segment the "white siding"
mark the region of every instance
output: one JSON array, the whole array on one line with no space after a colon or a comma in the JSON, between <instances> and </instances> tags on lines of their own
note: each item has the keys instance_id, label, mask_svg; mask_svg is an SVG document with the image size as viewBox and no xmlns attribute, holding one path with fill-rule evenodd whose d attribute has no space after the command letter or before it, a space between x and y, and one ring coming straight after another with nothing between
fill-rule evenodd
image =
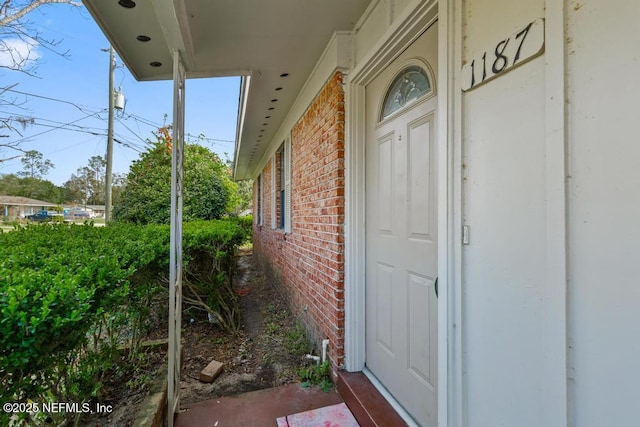
<instances>
[{"instance_id":1,"label":"white siding","mask_svg":"<svg viewBox=\"0 0 640 427\"><path fill-rule=\"evenodd\" d=\"M638 135L640 84L640 33L637 28L640 17L640 2L628 0L566 2L568 12L567 57L568 63L569 161L569 267L569 325L573 365L570 395L572 406L573 425L583 427L608 426L636 426L639 422L637 416L640 349L640 289L638 276L640 257L640 166L640 147Z\"/></svg>"},{"instance_id":2,"label":"white siding","mask_svg":"<svg viewBox=\"0 0 640 427\"><path fill-rule=\"evenodd\" d=\"M463 247L462 257L463 277L463 397L466 401L465 419L468 426L552 426L555 420L545 407L546 388L565 378L550 378L545 362L556 349L549 348L550 339L544 326L547 303L546 264L547 260L546 219L545 66L544 57L539 57L463 95L462 104L463 196L463 220L470 228L470 244ZM540 1L508 1L464 1L462 15L463 61L468 61L534 20L544 16L544 3Z\"/></svg>"}]
</instances>

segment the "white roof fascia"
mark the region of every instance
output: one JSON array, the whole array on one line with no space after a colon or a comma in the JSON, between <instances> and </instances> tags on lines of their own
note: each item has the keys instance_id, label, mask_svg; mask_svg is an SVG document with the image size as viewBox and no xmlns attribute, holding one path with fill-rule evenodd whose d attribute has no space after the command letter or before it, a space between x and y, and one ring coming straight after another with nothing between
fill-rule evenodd
<instances>
[{"instance_id":1,"label":"white roof fascia","mask_svg":"<svg viewBox=\"0 0 640 427\"><path fill-rule=\"evenodd\" d=\"M242 135L244 124L246 111L249 95L251 76L242 76L241 80L238 107L237 121L236 126L236 140L234 158L233 175L235 180L237 171L237 160L239 156L242 139Z\"/></svg>"}]
</instances>

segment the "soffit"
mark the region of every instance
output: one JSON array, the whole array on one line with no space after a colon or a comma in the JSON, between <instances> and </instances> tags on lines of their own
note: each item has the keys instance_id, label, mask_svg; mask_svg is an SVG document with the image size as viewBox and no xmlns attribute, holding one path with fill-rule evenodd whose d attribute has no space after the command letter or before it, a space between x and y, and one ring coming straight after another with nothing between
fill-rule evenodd
<instances>
[{"instance_id":1,"label":"soffit","mask_svg":"<svg viewBox=\"0 0 640 427\"><path fill-rule=\"evenodd\" d=\"M239 117L241 125L238 134L240 144L236 150L236 177L240 179L250 177L279 126L334 32L352 29L372 0L154 0L134 0L135 7L128 9L120 6L118 0L82 0L134 76L139 80L153 80L172 79L172 49L180 50L188 78L226 76L251 76L243 118ZM139 35L148 36L151 40L143 42L136 40ZM153 62L162 64L154 67Z\"/></svg>"}]
</instances>

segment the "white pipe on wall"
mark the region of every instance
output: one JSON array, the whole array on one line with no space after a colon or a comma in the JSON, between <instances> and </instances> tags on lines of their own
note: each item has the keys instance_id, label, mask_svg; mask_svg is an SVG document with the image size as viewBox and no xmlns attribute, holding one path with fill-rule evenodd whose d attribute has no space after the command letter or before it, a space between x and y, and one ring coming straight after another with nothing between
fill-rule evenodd
<instances>
[{"instance_id":1,"label":"white pipe on wall","mask_svg":"<svg viewBox=\"0 0 640 427\"><path fill-rule=\"evenodd\" d=\"M327 359L327 349L329 344L329 340L327 339L326 339L322 341L322 362L324 363Z\"/></svg>"},{"instance_id":2,"label":"white pipe on wall","mask_svg":"<svg viewBox=\"0 0 640 427\"><path fill-rule=\"evenodd\" d=\"M314 360L317 364L320 364L320 357L315 355L307 354L305 357L308 359Z\"/></svg>"}]
</instances>

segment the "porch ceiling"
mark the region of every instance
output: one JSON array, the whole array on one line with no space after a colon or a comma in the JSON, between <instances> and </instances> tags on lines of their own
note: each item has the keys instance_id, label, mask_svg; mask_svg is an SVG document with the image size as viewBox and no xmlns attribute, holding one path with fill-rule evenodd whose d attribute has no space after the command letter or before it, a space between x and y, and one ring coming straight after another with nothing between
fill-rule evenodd
<instances>
[{"instance_id":1,"label":"porch ceiling","mask_svg":"<svg viewBox=\"0 0 640 427\"><path fill-rule=\"evenodd\" d=\"M333 33L339 30L351 30L372 0L107 0L82 0L129 69L138 80L160 80L173 79L171 49L180 49L188 78L226 76L249 76L245 108L240 105L236 146L236 179L251 178L270 142ZM141 42L139 36L147 36L150 40Z\"/></svg>"}]
</instances>

